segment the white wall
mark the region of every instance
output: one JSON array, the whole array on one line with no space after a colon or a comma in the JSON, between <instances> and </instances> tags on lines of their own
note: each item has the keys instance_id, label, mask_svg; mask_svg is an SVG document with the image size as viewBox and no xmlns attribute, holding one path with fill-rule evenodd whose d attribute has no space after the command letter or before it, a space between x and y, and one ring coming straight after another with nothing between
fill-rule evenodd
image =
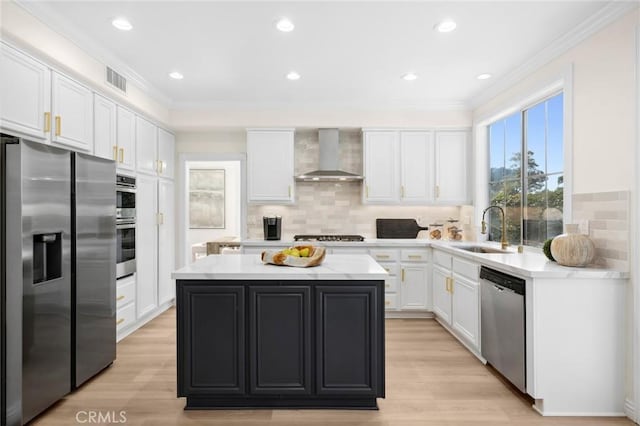
<instances>
[{"instance_id":1,"label":"white wall","mask_svg":"<svg viewBox=\"0 0 640 426\"><path fill-rule=\"evenodd\" d=\"M523 98L546 82L562 75L569 67L573 66L573 142L574 146L573 161L573 191L577 193L628 190L632 188L632 177L635 165L633 156L637 115L634 96L635 84L635 28L638 23L638 11L634 10L625 16L527 77L517 84L473 111L474 122L509 106L513 100Z\"/></svg>"},{"instance_id":2,"label":"white wall","mask_svg":"<svg viewBox=\"0 0 640 426\"><path fill-rule=\"evenodd\" d=\"M225 229L188 229L188 240L189 246L195 244L213 240L220 237L229 236L239 237L241 224L241 211L240 196L241 180L240 161L187 161L185 168L188 176L190 169L225 169ZM184 184L188 188L188 178Z\"/></svg>"},{"instance_id":3,"label":"white wall","mask_svg":"<svg viewBox=\"0 0 640 426\"><path fill-rule=\"evenodd\" d=\"M235 130L205 131L181 132L176 133L176 151L179 153L246 153L246 131L239 129Z\"/></svg>"},{"instance_id":4,"label":"white wall","mask_svg":"<svg viewBox=\"0 0 640 426\"><path fill-rule=\"evenodd\" d=\"M228 107L174 110L170 111L170 118L171 126L178 131L196 132L214 128L281 127L310 128L325 128L329 127L348 128L377 127L413 127L454 126L469 127L471 123L471 112L467 110L450 110L440 111L413 109L390 109L382 105L376 108L362 109L335 107L324 107L312 106L304 108L292 108L284 106L271 107L241 108Z\"/></svg>"},{"instance_id":5,"label":"white wall","mask_svg":"<svg viewBox=\"0 0 640 426\"><path fill-rule=\"evenodd\" d=\"M32 54L37 58L58 68L76 79L89 85L121 103L130 107L164 125L168 124L169 113L166 107L129 81L127 86L128 92L126 97L106 84L105 79L106 74L105 65L68 39L56 32L15 3L3 0L0 3L0 34L3 39Z\"/></svg>"}]
</instances>

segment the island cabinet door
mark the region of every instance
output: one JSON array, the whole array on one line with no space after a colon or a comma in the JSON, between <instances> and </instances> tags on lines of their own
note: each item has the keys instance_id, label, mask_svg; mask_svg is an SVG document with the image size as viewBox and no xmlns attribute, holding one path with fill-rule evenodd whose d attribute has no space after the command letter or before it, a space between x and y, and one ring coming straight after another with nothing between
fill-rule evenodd
<instances>
[{"instance_id":1,"label":"island cabinet door","mask_svg":"<svg viewBox=\"0 0 640 426\"><path fill-rule=\"evenodd\" d=\"M203 282L196 284L183 284L179 282L178 289L178 392L179 396L192 396L200 394L245 394L245 291L243 286L208 285Z\"/></svg>"},{"instance_id":2,"label":"island cabinet door","mask_svg":"<svg viewBox=\"0 0 640 426\"><path fill-rule=\"evenodd\" d=\"M321 395L337 395L374 396L378 395L378 387L382 388L383 375L383 357L380 349L383 337L381 336L383 324L381 318L383 308L375 286L351 286L347 285L319 286L315 287L316 305L316 371L317 393Z\"/></svg>"},{"instance_id":3,"label":"island cabinet door","mask_svg":"<svg viewBox=\"0 0 640 426\"><path fill-rule=\"evenodd\" d=\"M249 290L249 314L250 392L254 394L311 394L311 335L310 286L251 286Z\"/></svg>"}]
</instances>

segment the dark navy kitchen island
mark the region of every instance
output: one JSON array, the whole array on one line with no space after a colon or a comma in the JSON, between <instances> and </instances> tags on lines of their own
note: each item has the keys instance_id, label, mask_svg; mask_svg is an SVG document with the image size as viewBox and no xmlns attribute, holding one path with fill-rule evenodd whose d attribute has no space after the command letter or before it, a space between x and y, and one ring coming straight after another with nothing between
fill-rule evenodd
<instances>
[{"instance_id":1,"label":"dark navy kitchen island","mask_svg":"<svg viewBox=\"0 0 640 426\"><path fill-rule=\"evenodd\" d=\"M262 264L258 255L212 255L174 273L176 279L178 386L178 397L186 397L186 409L259 408L302 408L377 409L376 398L384 397L384 280L387 272L367 255L328 255L322 265L312 268L295 268Z\"/></svg>"}]
</instances>

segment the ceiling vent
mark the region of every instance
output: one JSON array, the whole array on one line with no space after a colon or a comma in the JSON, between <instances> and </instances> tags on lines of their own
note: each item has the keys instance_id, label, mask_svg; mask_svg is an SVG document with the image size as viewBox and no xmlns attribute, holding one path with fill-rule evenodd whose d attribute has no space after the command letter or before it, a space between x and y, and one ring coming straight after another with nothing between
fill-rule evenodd
<instances>
[{"instance_id":1,"label":"ceiling vent","mask_svg":"<svg viewBox=\"0 0 640 426\"><path fill-rule=\"evenodd\" d=\"M111 68L107 66L106 70L107 82L114 87L125 93L127 92L127 82L126 78L115 71Z\"/></svg>"}]
</instances>

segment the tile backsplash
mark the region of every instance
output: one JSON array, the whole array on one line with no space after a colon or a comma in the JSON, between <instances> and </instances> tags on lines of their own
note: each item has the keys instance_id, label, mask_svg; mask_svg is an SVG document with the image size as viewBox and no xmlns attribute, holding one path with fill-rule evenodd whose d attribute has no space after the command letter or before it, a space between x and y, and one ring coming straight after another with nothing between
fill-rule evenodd
<instances>
[{"instance_id":1,"label":"tile backsplash","mask_svg":"<svg viewBox=\"0 0 640 426\"><path fill-rule=\"evenodd\" d=\"M362 182L296 182L296 203L292 205L263 205L249 204L248 209L248 238L263 238L262 217L272 215L282 216L282 238L287 239L296 234L358 234L371 238L375 237L375 218L415 218L421 226L451 217L459 218L460 210L459 206L397 206L363 205L361 198ZM319 161L319 144L317 131L296 131L295 140L295 175L317 169ZM342 170L358 174L362 174L362 141L360 131L340 131L340 166ZM418 237L426 237L426 233L422 232Z\"/></svg>"},{"instance_id":2,"label":"tile backsplash","mask_svg":"<svg viewBox=\"0 0 640 426\"><path fill-rule=\"evenodd\" d=\"M572 198L573 220L577 224L589 220L589 234L596 248L596 256L595 263L606 267L628 271L629 265L630 242L629 237L630 228L629 224L630 198L629 190L612 192L590 193L574 194Z\"/></svg>"}]
</instances>

